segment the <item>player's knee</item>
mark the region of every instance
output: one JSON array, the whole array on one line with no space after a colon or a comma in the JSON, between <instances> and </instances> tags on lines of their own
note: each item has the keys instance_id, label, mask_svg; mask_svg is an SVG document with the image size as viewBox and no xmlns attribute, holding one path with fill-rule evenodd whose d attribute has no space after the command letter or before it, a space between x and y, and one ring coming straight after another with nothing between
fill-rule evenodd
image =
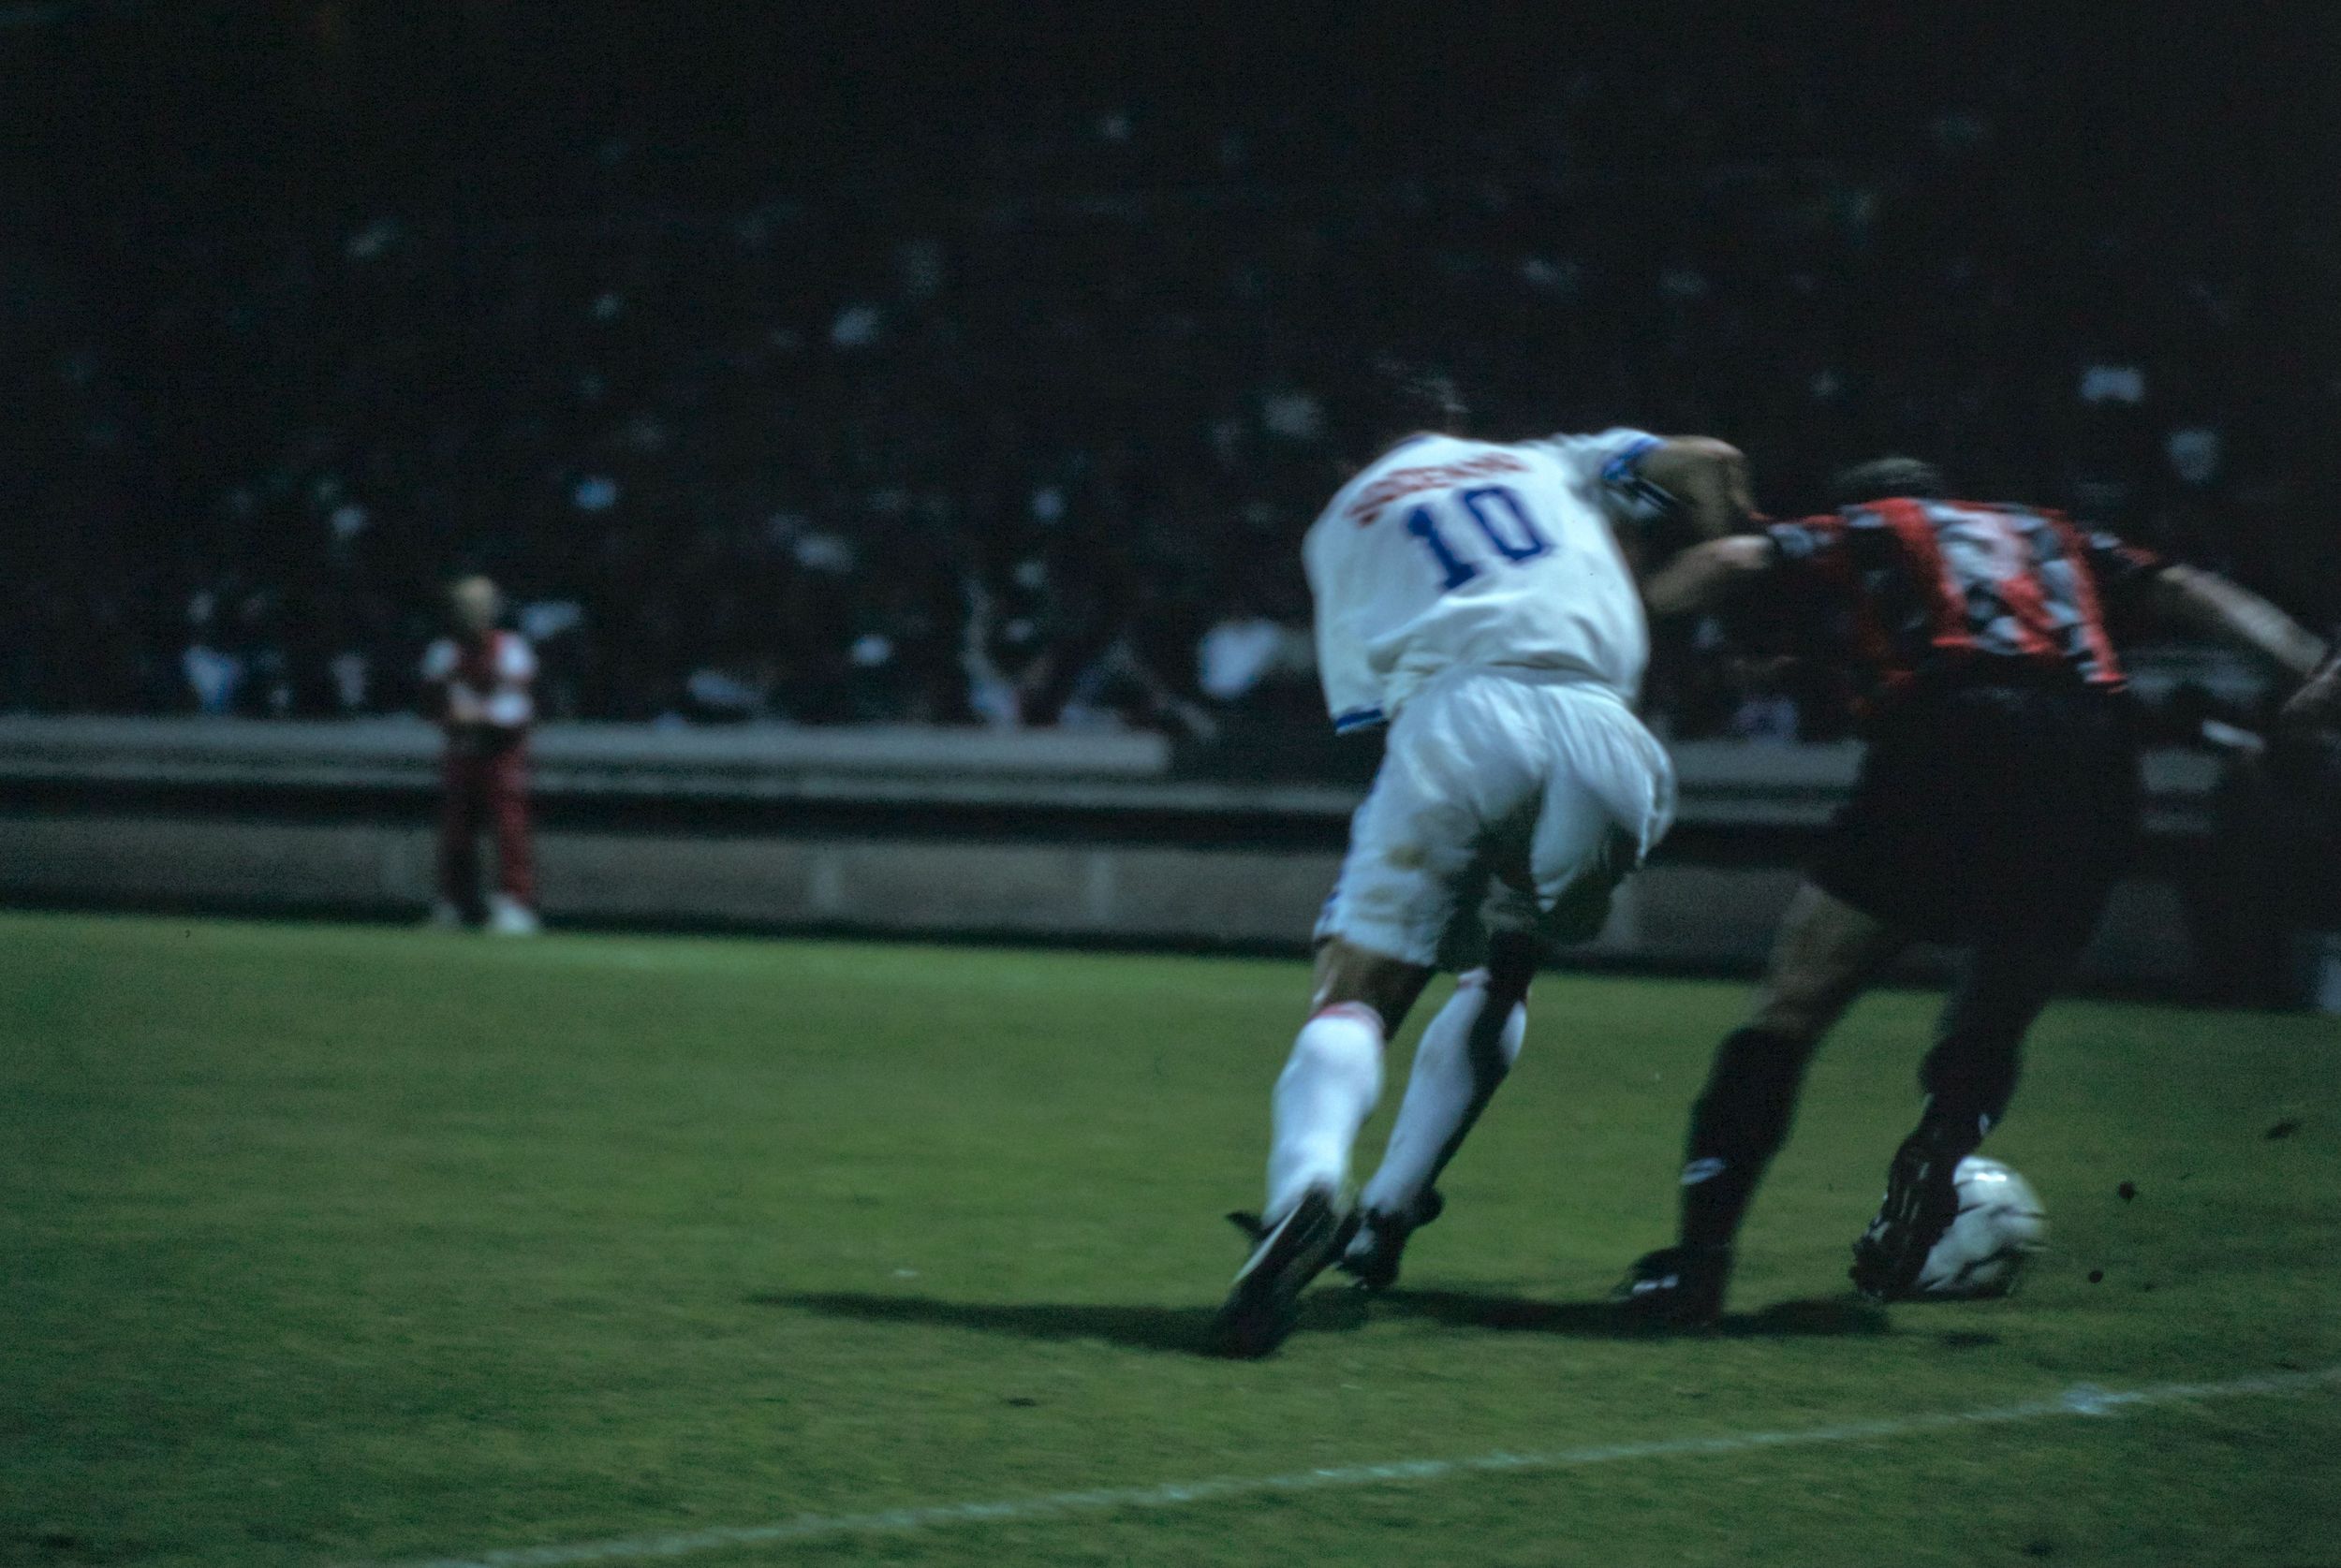
<instances>
[{"instance_id":1,"label":"player's knee","mask_svg":"<svg viewBox=\"0 0 2341 1568\"><path fill-rule=\"evenodd\" d=\"M1429 970L1396 959L1358 948L1337 937L1329 940L1320 947L1310 1009L1313 1017L1345 1004L1362 1005L1377 1017L1388 1029L1400 1024L1429 977Z\"/></svg>"},{"instance_id":2,"label":"player's knee","mask_svg":"<svg viewBox=\"0 0 2341 1568\"><path fill-rule=\"evenodd\" d=\"M1810 1045L1828 1032L1860 992L1862 975L1857 969L1831 962L1776 964L1759 992L1749 1025L1773 1035Z\"/></svg>"},{"instance_id":3,"label":"player's knee","mask_svg":"<svg viewBox=\"0 0 2341 1568\"><path fill-rule=\"evenodd\" d=\"M1509 1009L1524 1002L1539 968L1539 947L1535 938L1509 932L1492 942L1488 966L1476 972L1487 990L1490 1005Z\"/></svg>"},{"instance_id":4,"label":"player's knee","mask_svg":"<svg viewBox=\"0 0 2341 1568\"><path fill-rule=\"evenodd\" d=\"M1808 1047L1818 1040L1843 1010L1844 1003L1818 994L1789 990L1768 990L1759 1000L1747 1027L1775 1038Z\"/></svg>"}]
</instances>

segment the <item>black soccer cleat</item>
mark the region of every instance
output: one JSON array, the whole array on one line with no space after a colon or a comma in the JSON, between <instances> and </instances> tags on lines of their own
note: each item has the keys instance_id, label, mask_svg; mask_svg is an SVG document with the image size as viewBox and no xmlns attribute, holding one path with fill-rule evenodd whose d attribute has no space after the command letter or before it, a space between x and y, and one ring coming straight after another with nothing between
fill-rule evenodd
<instances>
[{"instance_id":1,"label":"black soccer cleat","mask_svg":"<svg viewBox=\"0 0 2341 1568\"><path fill-rule=\"evenodd\" d=\"M1334 1266L1352 1278L1357 1290L1376 1295L1393 1287L1398 1278L1404 1251L1411 1233L1439 1217L1444 1208L1443 1196L1435 1189L1426 1189L1415 1199L1406 1214L1368 1209L1361 1211L1354 1233Z\"/></svg>"},{"instance_id":2,"label":"black soccer cleat","mask_svg":"<svg viewBox=\"0 0 2341 1568\"><path fill-rule=\"evenodd\" d=\"M1734 1257L1729 1246L1685 1246L1659 1249L1638 1259L1612 1297L1625 1318L1634 1326L1651 1328L1701 1328L1718 1321Z\"/></svg>"},{"instance_id":3,"label":"black soccer cleat","mask_svg":"<svg viewBox=\"0 0 2341 1568\"><path fill-rule=\"evenodd\" d=\"M1265 1226L1249 1215L1230 1215L1229 1219L1257 1236L1257 1243L1214 1324L1213 1345L1217 1354L1235 1358L1258 1358L1273 1353L1292 1331L1298 1321L1300 1294L1335 1259L1353 1228L1328 1191L1312 1188L1276 1225Z\"/></svg>"},{"instance_id":4,"label":"black soccer cleat","mask_svg":"<svg viewBox=\"0 0 2341 1568\"><path fill-rule=\"evenodd\" d=\"M1914 1136L1903 1143L1890 1167L1887 1191L1877 1216L1854 1245L1850 1279L1863 1296L1883 1303L1907 1296L1922 1270L1928 1255L1956 1218L1958 1204L1955 1174L1959 1160L1929 1148Z\"/></svg>"}]
</instances>

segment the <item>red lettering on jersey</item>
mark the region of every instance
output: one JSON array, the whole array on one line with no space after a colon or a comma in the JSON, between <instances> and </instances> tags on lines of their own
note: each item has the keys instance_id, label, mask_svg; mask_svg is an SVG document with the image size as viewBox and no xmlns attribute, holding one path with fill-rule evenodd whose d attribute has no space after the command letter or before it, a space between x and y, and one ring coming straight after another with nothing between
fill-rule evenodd
<instances>
[{"instance_id":1,"label":"red lettering on jersey","mask_svg":"<svg viewBox=\"0 0 2341 1568\"><path fill-rule=\"evenodd\" d=\"M1509 454L1496 451L1453 463L1400 469L1383 476L1363 490L1347 508L1345 515L1362 527L1369 524L1394 501L1419 491L1444 487L1492 475L1528 472L1528 463Z\"/></svg>"}]
</instances>

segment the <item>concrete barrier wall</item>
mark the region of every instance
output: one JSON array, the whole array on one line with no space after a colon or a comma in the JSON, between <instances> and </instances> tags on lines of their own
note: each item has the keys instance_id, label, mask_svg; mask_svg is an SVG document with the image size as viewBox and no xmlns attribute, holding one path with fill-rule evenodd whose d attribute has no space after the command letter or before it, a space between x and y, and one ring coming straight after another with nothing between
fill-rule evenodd
<instances>
[{"instance_id":1,"label":"concrete barrier wall","mask_svg":"<svg viewBox=\"0 0 2341 1568\"><path fill-rule=\"evenodd\" d=\"M801 836L554 828L539 837L545 915L553 922L711 925L930 935L989 935L1300 949L1339 863L1332 848L1026 843L968 839ZM0 814L0 898L18 902L418 916L431 899L433 836L423 825L355 822L301 823L183 814ZM1597 960L1738 971L1756 969L1799 875L1791 865L1705 865L1658 863L1622 887L1609 929L1585 952ZM2193 965L2174 887L2142 879L2124 886L2083 967L2092 981L2154 988L2184 980ZM1911 973L1937 968L1921 954Z\"/></svg>"},{"instance_id":2,"label":"concrete barrier wall","mask_svg":"<svg viewBox=\"0 0 2341 1568\"><path fill-rule=\"evenodd\" d=\"M549 727L535 740L544 912L553 922L655 923L1301 948L1333 876L1356 786L1178 778L1163 742L1146 736L927 730L674 729L582 725ZM0 718L0 900L49 903L420 916L431 900L437 737L421 723L277 724L245 721ZM1587 953L1601 960L1745 970L1759 965L1810 837L1844 797L1859 760L1857 747L1680 746L1681 823L1658 862L1621 888L1612 924ZM2141 880L2124 887L2086 962L2093 978L2125 984L2181 984L2194 966L2177 893L2168 881ZM2172 753L2149 758L2150 828L2166 848L2201 844L2216 768L2201 756Z\"/></svg>"}]
</instances>

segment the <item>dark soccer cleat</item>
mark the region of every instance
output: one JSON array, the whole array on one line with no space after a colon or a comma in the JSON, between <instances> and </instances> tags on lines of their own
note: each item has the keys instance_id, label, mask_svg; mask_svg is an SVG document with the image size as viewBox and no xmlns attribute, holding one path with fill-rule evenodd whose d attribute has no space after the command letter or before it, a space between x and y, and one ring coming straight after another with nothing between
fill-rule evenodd
<instances>
[{"instance_id":1,"label":"dark soccer cleat","mask_svg":"<svg viewBox=\"0 0 2341 1568\"><path fill-rule=\"evenodd\" d=\"M1214 1325L1214 1348L1229 1357L1255 1358L1272 1354L1297 1325L1300 1295L1334 1259L1352 1229L1328 1191L1314 1188L1274 1226L1243 1225L1250 1216L1229 1215L1243 1228L1255 1229L1259 1242L1239 1275Z\"/></svg>"},{"instance_id":2,"label":"dark soccer cleat","mask_svg":"<svg viewBox=\"0 0 2341 1568\"><path fill-rule=\"evenodd\" d=\"M1678 1246L1650 1253L1636 1261L1612 1298L1625 1317L1637 1326L1655 1328L1691 1328L1711 1326L1719 1318L1733 1258L1731 1248L1724 1246Z\"/></svg>"},{"instance_id":3,"label":"dark soccer cleat","mask_svg":"<svg viewBox=\"0 0 2341 1568\"><path fill-rule=\"evenodd\" d=\"M1907 1296L1923 1269L1928 1255L1957 1216L1958 1201L1954 1176L1959 1160L1929 1148L1914 1136L1903 1143L1890 1167L1887 1192L1876 1217L1854 1245L1850 1278L1858 1289L1873 1301L1886 1302Z\"/></svg>"},{"instance_id":4,"label":"dark soccer cleat","mask_svg":"<svg viewBox=\"0 0 2341 1568\"><path fill-rule=\"evenodd\" d=\"M1416 1198L1407 1214L1368 1209L1362 1211L1354 1234L1340 1255L1336 1267L1353 1279L1356 1288L1366 1293L1380 1293L1393 1286L1399 1275L1403 1253L1411 1233L1439 1217L1444 1208L1443 1198L1436 1189L1427 1189Z\"/></svg>"}]
</instances>

